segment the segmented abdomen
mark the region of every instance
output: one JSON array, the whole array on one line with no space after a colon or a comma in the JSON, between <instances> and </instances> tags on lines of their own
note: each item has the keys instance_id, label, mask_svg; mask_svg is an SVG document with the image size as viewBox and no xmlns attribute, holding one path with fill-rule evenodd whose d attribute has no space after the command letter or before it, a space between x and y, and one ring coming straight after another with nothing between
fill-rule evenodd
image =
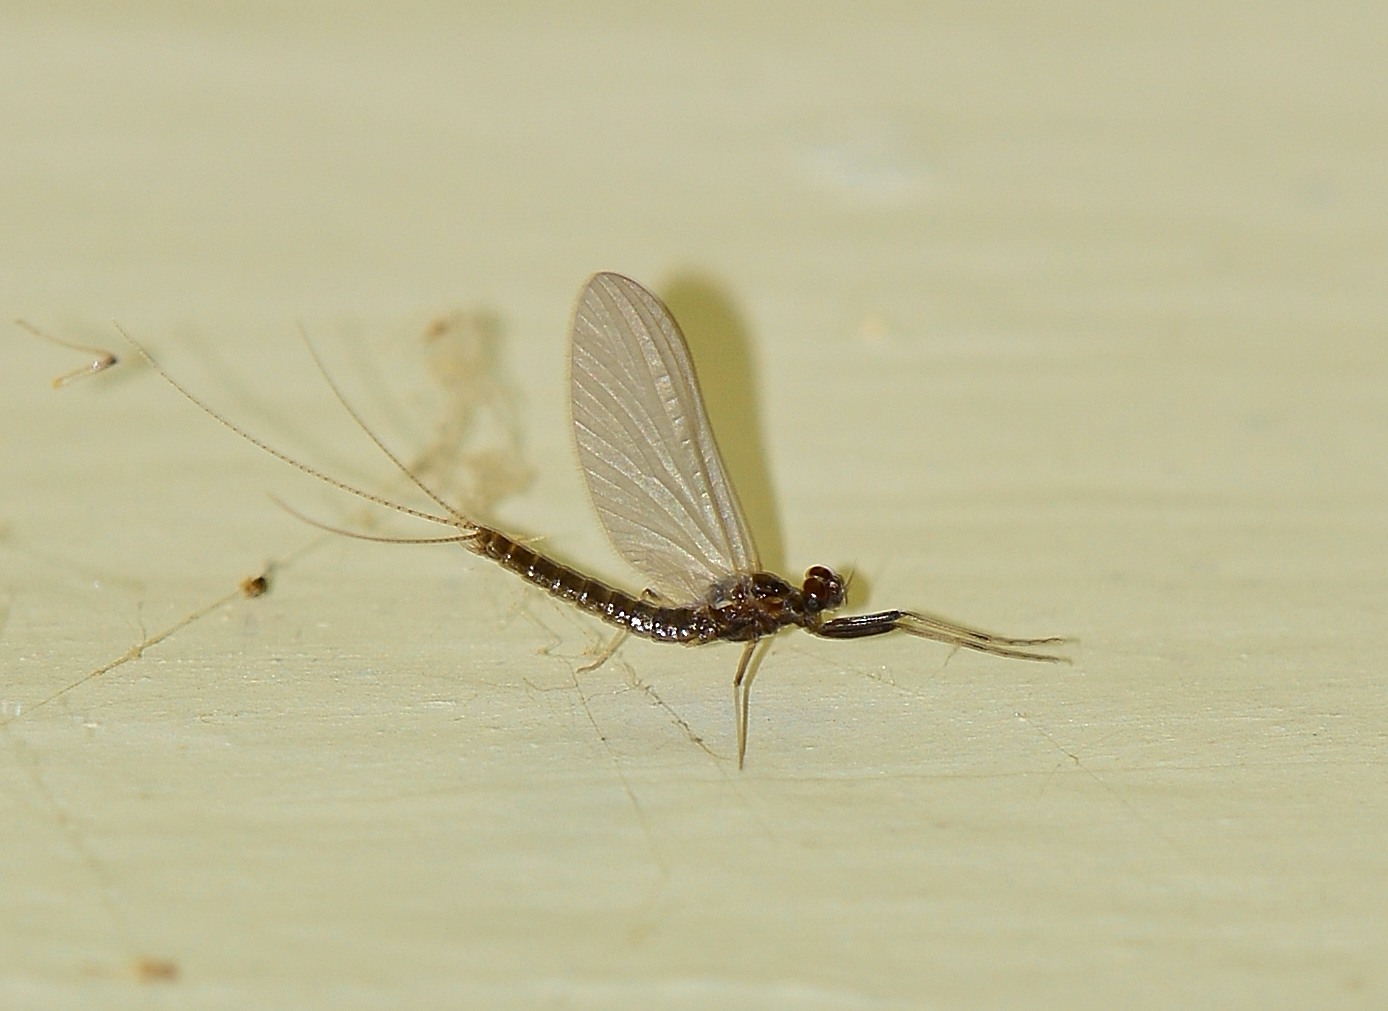
<instances>
[{"instance_id":1,"label":"segmented abdomen","mask_svg":"<svg viewBox=\"0 0 1388 1011\"><path fill-rule=\"evenodd\" d=\"M660 641L698 644L718 638L719 628L707 609L662 606L641 600L589 577L538 553L500 532L479 526L475 536L465 543L474 551L489 558L553 595L633 634Z\"/></svg>"}]
</instances>

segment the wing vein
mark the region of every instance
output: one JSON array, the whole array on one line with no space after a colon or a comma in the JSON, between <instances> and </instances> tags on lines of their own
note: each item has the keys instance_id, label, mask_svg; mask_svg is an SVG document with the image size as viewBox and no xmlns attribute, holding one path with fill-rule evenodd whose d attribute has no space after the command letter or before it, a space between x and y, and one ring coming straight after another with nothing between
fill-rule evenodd
<instances>
[{"instance_id":1,"label":"wing vein","mask_svg":"<svg viewBox=\"0 0 1388 1011\"><path fill-rule=\"evenodd\" d=\"M619 553L650 582L650 587L672 601L692 602L705 598L710 586L733 574L759 569L756 550L716 446L686 344L674 319L656 297L631 279L604 272L591 278L581 293L572 329L571 396L575 436L582 468L600 520Z\"/></svg>"}]
</instances>

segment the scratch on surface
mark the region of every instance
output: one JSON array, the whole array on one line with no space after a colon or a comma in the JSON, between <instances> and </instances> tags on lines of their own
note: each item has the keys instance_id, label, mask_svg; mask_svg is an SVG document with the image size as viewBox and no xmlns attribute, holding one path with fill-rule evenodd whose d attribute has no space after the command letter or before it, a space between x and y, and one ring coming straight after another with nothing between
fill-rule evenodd
<instances>
[{"instance_id":1,"label":"scratch on surface","mask_svg":"<svg viewBox=\"0 0 1388 1011\"><path fill-rule=\"evenodd\" d=\"M23 710L0 722L0 727L6 726L26 714L45 707L72 691L134 660L141 658L145 651L163 642L179 632L229 603L243 596L240 586L236 589L189 613L163 630L145 638L114 658L90 671Z\"/></svg>"},{"instance_id":2,"label":"scratch on surface","mask_svg":"<svg viewBox=\"0 0 1388 1011\"><path fill-rule=\"evenodd\" d=\"M571 685L589 722L606 753L610 767L624 793L643 834L651 861L656 870L656 876L646 890L645 896L634 912L634 919L627 932L632 943L639 943L652 933L656 926L656 912L659 899L669 883L671 875L671 865L661 848L645 811L630 780L622 766L621 758L614 748L608 736L600 727L578 678L578 670L574 670Z\"/></svg>"},{"instance_id":3,"label":"scratch on surface","mask_svg":"<svg viewBox=\"0 0 1388 1011\"><path fill-rule=\"evenodd\" d=\"M1086 765L1075 752L1061 744L1055 736L1026 714L1018 711L1015 716L1038 734L1086 776L1102 789L1107 795L1156 838L1160 839L1174 852L1189 862L1194 863L1194 858L1180 844L1115 788ZM1051 778L1056 774L1052 769Z\"/></svg>"},{"instance_id":4,"label":"scratch on surface","mask_svg":"<svg viewBox=\"0 0 1388 1011\"><path fill-rule=\"evenodd\" d=\"M45 781L38 761L21 739L8 727L10 720L0 726L15 758L15 764L24 770L36 795L40 798L48 813L49 818L92 882L110 926L127 952L139 951L130 921L116 900L117 888L109 872L90 845L74 820ZM177 975L176 966L171 973L153 974L138 971L134 967L175 966L169 959L132 955L130 959L131 977L141 982L175 979Z\"/></svg>"}]
</instances>

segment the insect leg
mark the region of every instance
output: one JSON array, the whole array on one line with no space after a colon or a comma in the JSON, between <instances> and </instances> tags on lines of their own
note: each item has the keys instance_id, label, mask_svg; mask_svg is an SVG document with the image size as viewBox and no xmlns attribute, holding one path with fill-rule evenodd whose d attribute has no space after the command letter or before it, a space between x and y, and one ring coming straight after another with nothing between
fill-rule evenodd
<instances>
[{"instance_id":1,"label":"insect leg","mask_svg":"<svg viewBox=\"0 0 1388 1011\"><path fill-rule=\"evenodd\" d=\"M628 630L623 629L616 632L609 642L587 663L578 668L577 673L588 673L597 669L607 662L617 651L629 634Z\"/></svg>"},{"instance_id":2,"label":"insect leg","mask_svg":"<svg viewBox=\"0 0 1388 1011\"><path fill-rule=\"evenodd\" d=\"M845 639L878 635L898 630L951 645L1005 657L1051 662L1066 662L1066 658L1037 648L1067 642L1063 637L1025 638L1006 637L932 616L908 611L891 610L871 614L840 617L824 623L812 631L823 637Z\"/></svg>"},{"instance_id":3,"label":"insect leg","mask_svg":"<svg viewBox=\"0 0 1388 1011\"><path fill-rule=\"evenodd\" d=\"M755 674L755 665L751 662L759 644L758 639L747 643L742 653L733 683L734 705L738 739L738 769L744 768L748 729L750 690Z\"/></svg>"}]
</instances>

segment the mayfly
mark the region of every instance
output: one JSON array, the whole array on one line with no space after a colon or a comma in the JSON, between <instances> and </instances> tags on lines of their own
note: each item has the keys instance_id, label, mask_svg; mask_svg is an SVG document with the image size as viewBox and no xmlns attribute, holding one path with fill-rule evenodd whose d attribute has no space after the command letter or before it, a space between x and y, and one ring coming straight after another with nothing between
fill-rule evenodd
<instances>
[{"instance_id":1,"label":"mayfly","mask_svg":"<svg viewBox=\"0 0 1388 1011\"><path fill-rule=\"evenodd\" d=\"M616 273L597 273L582 288L571 330L571 409L578 456L598 516L616 550L649 584L640 595L612 587L530 548L515 537L469 519L427 486L366 425L325 371L325 377L346 410L394 465L443 512L436 514L402 505L352 486L287 456L222 417L150 361L173 387L242 438L309 475L383 507L456 529L444 537L388 538L342 531L365 539L430 543L456 542L554 595L628 633L658 641L696 645L719 641L745 643L733 681L739 768L745 760L754 654L760 644L785 627L798 626L821 638L855 639L897 631L1003 657L1053 662L1064 659L1044 648L1066 641L1060 637L1011 639L921 613L896 609L830 618L846 601L846 581L827 566L809 567L799 587L761 568L756 546L722 462L705 409L687 345L672 314L656 296L635 281Z\"/></svg>"}]
</instances>

